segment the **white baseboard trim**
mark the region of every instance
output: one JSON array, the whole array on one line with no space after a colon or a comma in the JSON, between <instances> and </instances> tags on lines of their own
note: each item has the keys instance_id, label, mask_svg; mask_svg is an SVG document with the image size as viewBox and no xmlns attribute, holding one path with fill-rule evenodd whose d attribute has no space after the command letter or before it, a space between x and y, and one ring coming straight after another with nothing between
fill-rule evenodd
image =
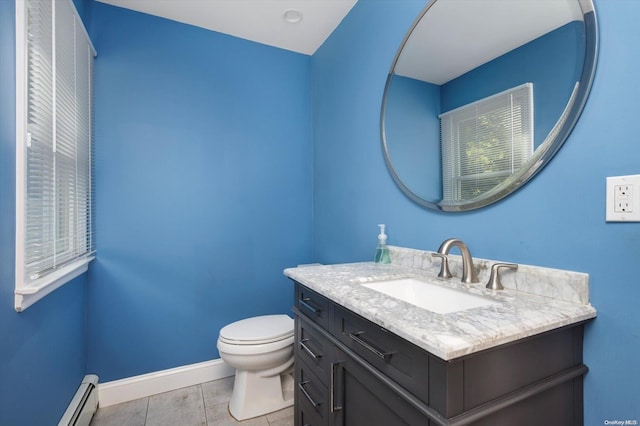
<instances>
[{"instance_id":1,"label":"white baseboard trim","mask_svg":"<svg viewBox=\"0 0 640 426\"><path fill-rule=\"evenodd\" d=\"M105 407L169 391L235 375L235 370L224 363L222 359L212 360L127 378L99 384L98 387L99 407Z\"/></svg>"}]
</instances>

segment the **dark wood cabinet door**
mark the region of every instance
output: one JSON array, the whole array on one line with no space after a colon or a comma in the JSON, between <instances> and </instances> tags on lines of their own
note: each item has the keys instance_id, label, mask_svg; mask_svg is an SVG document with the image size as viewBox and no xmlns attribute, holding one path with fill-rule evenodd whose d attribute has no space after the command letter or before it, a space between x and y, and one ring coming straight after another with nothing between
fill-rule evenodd
<instances>
[{"instance_id":1,"label":"dark wood cabinet door","mask_svg":"<svg viewBox=\"0 0 640 426\"><path fill-rule=\"evenodd\" d=\"M329 402L332 413L330 415L331 423L340 426L374 426L429 425L429 420L419 412L399 395L367 371L358 362L336 347L333 366L333 392Z\"/></svg>"}]
</instances>

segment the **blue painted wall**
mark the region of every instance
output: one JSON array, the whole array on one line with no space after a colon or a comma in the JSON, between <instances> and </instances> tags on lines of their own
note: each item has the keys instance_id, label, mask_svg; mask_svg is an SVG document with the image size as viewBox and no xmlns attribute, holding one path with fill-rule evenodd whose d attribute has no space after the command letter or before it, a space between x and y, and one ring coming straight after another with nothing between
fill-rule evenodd
<instances>
[{"instance_id":1,"label":"blue painted wall","mask_svg":"<svg viewBox=\"0 0 640 426\"><path fill-rule=\"evenodd\" d=\"M386 100L385 123L384 131L387 143L387 151L404 184L417 195L425 199L442 199L441 170L440 155L433 155L440 152L440 127L438 115L440 114L440 86L415 79L394 75Z\"/></svg>"},{"instance_id":2,"label":"blue painted wall","mask_svg":"<svg viewBox=\"0 0 640 426\"><path fill-rule=\"evenodd\" d=\"M379 110L388 69L407 29L424 5L425 1L361 0L313 58L314 106L314 252L316 261L328 263L371 260L374 252L378 223L387 223L390 244L434 251L445 238L456 236L467 242L474 256L585 272L590 274L591 302L599 310L598 318L587 326L585 338L585 362L591 369L585 380L585 425L600 425L606 420L640 419L640 394L638 390L640 339L638 332L640 289L635 271L640 253L640 223L604 223L605 177L640 173L640 148L634 123L640 110L634 96L640 59L636 49L640 42L640 30L632 17L640 14L640 2L628 0L596 0L601 39L598 70L590 98L579 122L563 148L547 167L522 190L503 201L479 211L450 215L425 210L413 203L395 186L385 166L380 146Z\"/></svg>"},{"instance_id":3,"label":"blue painted wall","mask_svg":"<svg viewBox=\"0 0 640 426\"><path fill-rule=\"evenodd\" d=\"M75 279L19 314L14 311L15 237L15 86L15 2L11 0L0 0L0 271L0 425L50 425L57 424L78 387L85 373L85 346L84 331L86 274Z\"/></svg>"},{"instance_id":4,"label":"blue painted wall","mask_svg":"<svg viewBox=\"0 0 640 426\"><path fill-rule=\"evenodd\" d=\"M253 315L291 312L291 286L282 269L311 261L312 173L311 57L95 2L92 8L91 36L99 55L95 61L96 171L98 257L89 271L88 310L88 370L107 381L217 358L216 339L220 328L230 322Z\"/></svg>"},{"instance_id":5,"label":"blue painted wall","mask_svg":"<svg viewBox=\"0 0 640 426\"><path fill-rule=\"evenodd\" d=\"M529 82L533 83L534 103L534 147L540 145L556 123L568 101L571 94L568 88L572 89L581 74L584 57L584 23L575 21L554 30L475 69L443 85L441 111L445 112L478 100Z\"/></svg>"}]
</instances>

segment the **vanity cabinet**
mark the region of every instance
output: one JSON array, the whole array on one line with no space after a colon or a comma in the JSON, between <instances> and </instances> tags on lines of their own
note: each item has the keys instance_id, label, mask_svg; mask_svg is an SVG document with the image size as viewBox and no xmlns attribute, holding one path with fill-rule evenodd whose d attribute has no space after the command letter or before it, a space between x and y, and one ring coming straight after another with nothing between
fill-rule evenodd
<instances>
[{"instance_id":1,"label":"vanity cabinet","mask_svg":"<svg viewBox=\"0 0 640 426\"><path fill-rule=\"evenodd\" d=\"M582 361L582 343L583 323L577 324L451 360L446 361L295 282L294 311L296 315L295 368L295 425L341 425L350 426L367 425L500 425L537 426L542 424L577 425L583 424L582 377L587 370Z\"/></svg>"},{"instance_id":2,"label":"vanity cabinet","mask_svg":"<svg viewBox=\"0 0 640 426\"><path fill-rule=\"evenodd\" d=\"M297 318L296 331L300 338L297 342L295 373L297 390L295 411L297 425L377 425L428 424L425 416L408 403L383 381L373 374L352 356L333 344L330 339L314 331L315 326L301 315Z\"/></svg>"}]
</instances>

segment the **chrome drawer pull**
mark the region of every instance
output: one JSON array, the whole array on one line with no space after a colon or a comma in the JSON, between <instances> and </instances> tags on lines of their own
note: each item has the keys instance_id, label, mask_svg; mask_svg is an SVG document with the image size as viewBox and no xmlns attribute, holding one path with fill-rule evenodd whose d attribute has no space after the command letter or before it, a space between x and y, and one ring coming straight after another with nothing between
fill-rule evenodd
<instances>
[{"instance_id":1,"label":"chrome drawer pull","mask_svg":"<svg viewBox=\"0 0 640 426\"><path fill-rule=\"evenodd\" d=\"M342 406L336 406L335 401L335 385L336 387L335 378L335 366L339 365L343 361L338 361L340 362L335 362L330 364L331 371L330 372L330 413L334 413L342 409Z\"/></svg>"},{"instance_id":2,"label":"chrome drawer pull","mask_svg":"<svg viewBox=\"0 0 640 426\"><path fill-rule=\"evenodd\" d=\"M383 352L374 347L360 338L359 336L365 333L364 331L354 333L350 333L349 336L356 342L383 360L386 361L391 357L394 352Z\"/></svg>"},{"instance_id":3,"label":"chrome drawer pull","mask_svg":"<svg viewBox=\"0 0 640 426\"><path fill-rule=\"evenodd\" d=\"M299 304L312 312L316 314L319 314L321 311L321 309L316 308L307 302L311 300L311 299L307 297L308 298L303 298L299 299Z\"/></svg>"},{"instance_id":4,"label":"chrome drawer pull","mask_svg":"<svg viewBox=\"0 0 640 426\"><path fill-rule=\"evenodd\" d=\"M308 385L309 381L304 381L300 383L299 382L298 386L306 398L307 398L314 408L317 408L320 404L321 406L321 402L317 402L312 399L314 398L312 398L304 387L307 383Z\"/></svg>"},{"instance_id":5,"label":"chrome drawer pull","mask_svg":"<svg viewBox=\"0 0 640 426\"><path fill-rule=\"evenodd\" d=\"M316 354L307 346L304 344L310 339L301 339L299 343L301 348L305 350L309 355L315 359L318 359L322 357L324 355L320 354Z\"/></svg>"}]
</instances>

